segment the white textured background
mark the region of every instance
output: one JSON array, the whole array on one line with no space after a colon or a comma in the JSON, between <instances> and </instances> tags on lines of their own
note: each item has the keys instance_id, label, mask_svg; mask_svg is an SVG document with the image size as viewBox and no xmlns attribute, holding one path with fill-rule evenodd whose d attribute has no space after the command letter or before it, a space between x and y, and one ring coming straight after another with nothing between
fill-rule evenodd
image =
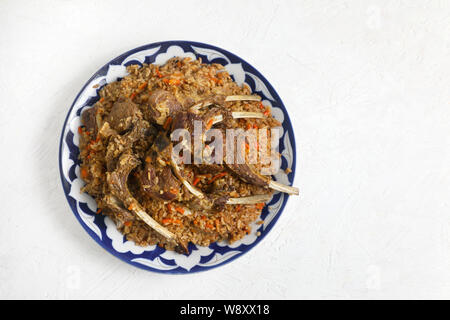
<instances>
[{"instance_id":1,"label":"white textured background","mask_svg":"<svg viewBox=\"0 0 450 320\"><path fill-rule=\"evenodd\" d=\"M1 169L0 200L0 298L276 298L450 298L450 215L450 3L446 1L94 1L2 1L0 5L0 165ZM61 187L57 162L59 136L67 110L85 81L107 61L129 49L152 42L176 39L200 41L220 46L246 59L269 79L284 101L295 127L298 156L296 183L301 189L301 197L291 199L276 226L261 244L243 257L225 266L203 273L181 276L155 274L132 267L110 255L94 242L76 221L67 204Z\"/></svg>"}]
</instances>

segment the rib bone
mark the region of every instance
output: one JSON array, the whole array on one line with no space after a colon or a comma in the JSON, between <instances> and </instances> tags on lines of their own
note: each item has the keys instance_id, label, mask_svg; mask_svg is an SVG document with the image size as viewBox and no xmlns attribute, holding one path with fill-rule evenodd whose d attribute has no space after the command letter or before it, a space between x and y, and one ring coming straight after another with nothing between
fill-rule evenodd
<instances>
[{"instance_id":1,"label":"rib bone","mask_svg":"<svg viewBox=\"0 0 450 320\"><path fill-rule=\"evenodd\" d=\"M167 229L162 226L157 222L150 216L148 215L136 200L135 199L132 211L148 225L162 235L168 239L174 241L176 241L176 236Z\"/></svg>"},{"instance_id":2,"label":"rib bone","mask_svg":"<svg viewBox=\"0 0 450 320\"><path fill-rule=\"evenodd\" d=\"M204 197L204 194L199 190L192 185L182 176L179 168L177 164L171 159L170 162L173 170L176 176L191 193L195 196L201 199L205 198Z\"/></svg>"},{"instance_id":3,"label":"rib bone","mask_svg":"<svg viewBox=\"0 0 450 320\"><path fill-rule=\"evenodd\" d=\"M261 97L260 96L250 95L231 95L233 96L228 96L225 98L225 102L238 101L261 101Z\"/></svg>"},{"instance_id":4,"label":"rib bone","mask_svg":"<svg viewBox=\"0 0 450 320\"><path fill-rule=\"evenodd\" d=\"M263 195L258 195L245 197L237 198L229 198L226 203L227 204L255 204L269 201L272 197L272 195L270 194L267 194Z\"/></svg>"},{"instance_id":5,"label":"rib bone","mask_svg":"<svg viewBox=\"0 0 450 320\"><path fill-rule=\"evenodd\" d=\"M299 195L299 189L295 187L288 186L272 180L269 183L269 188L282 192L287 193L291 195Z\"/></svg>"},{"instance_id":6,"label":"rib bone","mask_svg":"<svg viewBox=\"0 0 450 320\"><path fill-rule=\"evenodd\" d=\"M260 119L265 118L264 114L259 112L232 112L232 117L236 119L243 118L258 118Z\"/></svg>"}]
</instances>

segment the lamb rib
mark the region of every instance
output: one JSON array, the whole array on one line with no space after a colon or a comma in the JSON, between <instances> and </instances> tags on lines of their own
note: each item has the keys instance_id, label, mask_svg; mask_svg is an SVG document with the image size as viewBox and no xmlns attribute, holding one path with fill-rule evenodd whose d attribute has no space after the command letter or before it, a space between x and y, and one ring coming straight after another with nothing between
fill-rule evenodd
<instances>
[{"instance_id":1,"label":"lamb rib","mask_svg":"<svg viewBox=\"0 0 450 320\"><path fill-rule=\"evenodd\" d=\"M177 239L175 235L167 229L162 226L149 215L145 211L136 199L131 194L127 185L128 176L133 169L141 163L135 156L128 152L121 155L116 168L114 172L108 172L106 179L111 194L119 200L125 208L134 213L149 226L167 239L177 243Z\"/></svg>"}]
</instances>

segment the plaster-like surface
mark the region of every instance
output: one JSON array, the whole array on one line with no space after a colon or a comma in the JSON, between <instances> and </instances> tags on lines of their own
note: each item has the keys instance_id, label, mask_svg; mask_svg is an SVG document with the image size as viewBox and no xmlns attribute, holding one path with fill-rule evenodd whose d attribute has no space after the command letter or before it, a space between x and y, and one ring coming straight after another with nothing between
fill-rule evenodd
<instances>
[{"instance_id":1,"label":"plaster-like surface","mask_svg":"<svg viewBox=\"0 0 450 320\"><path fill-rule=\"evenodd\" d=\"M0 1L0 142L1 150L0 298L247 298L450 298L450 36L450 3L442 1L316 1L158 1ZM184 276L154 274L130 266L113 257L96 244L79 225L67 205L60 183L57 158L60 132L67 111L82 85L104 63L123 52L146 43L174 39L193 40L220 46L246 59L269 79L284 101L295 127L298 157L296 183L301 188L301 197L291 199L276 226L260 245L238 260L208 272Z\"/></svg>"}]
</instances>

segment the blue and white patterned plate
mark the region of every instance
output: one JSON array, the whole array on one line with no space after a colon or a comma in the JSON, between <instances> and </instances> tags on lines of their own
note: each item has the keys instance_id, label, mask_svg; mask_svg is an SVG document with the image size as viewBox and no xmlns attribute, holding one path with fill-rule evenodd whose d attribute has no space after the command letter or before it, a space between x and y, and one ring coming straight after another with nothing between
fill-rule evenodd
<instances>
[{"instance_id":1,"label":"blue and white patterned plate","mask_svg":"<svg viewBox=\"0 0 450 320\"><path fill-rule=\"evenodd\" d=\"M269 82L254 68L244 60L225 50L202 43L183 41L167 41L147 45L131 50L114 59L97 71L82 88L71 107L65 121L61 137L59 158L60 174L65 195L72 210L79 222L94 240L113 255L132 265L151 271L167 273L189 273L207 270L227 263L242 255L258 244L272 228L281 214L288 199L287 194L277 193L263 210L261 218L264 222L260 225L252 224L252 233L231 245L224 242L213 243L208 248L190 244L190 254L186 255L168 251L157 246L140 247L129 241L117 230L112 220L96 213L97 207L94 198L79 191L84 184L80 177L78 128L81 124L80 115L83 109L92 105L100 99L98 92L103 86L127 75L126 66L133 64L152 63L161 65L171 58L177 56L196 58L201 57L204 63L221 63L239 85L247 83L253 91L262 97L264 105L270 105L274 117L282 123L282 129L279 147L282 155L281 170L272 178L284 184L292 184L295 172L295 144L293 130L286 110L280 98ZM287 167L292 170L288 175L284 172ZM260 236L255 235L260 231Z\"/></svg>"}]
</instances>

